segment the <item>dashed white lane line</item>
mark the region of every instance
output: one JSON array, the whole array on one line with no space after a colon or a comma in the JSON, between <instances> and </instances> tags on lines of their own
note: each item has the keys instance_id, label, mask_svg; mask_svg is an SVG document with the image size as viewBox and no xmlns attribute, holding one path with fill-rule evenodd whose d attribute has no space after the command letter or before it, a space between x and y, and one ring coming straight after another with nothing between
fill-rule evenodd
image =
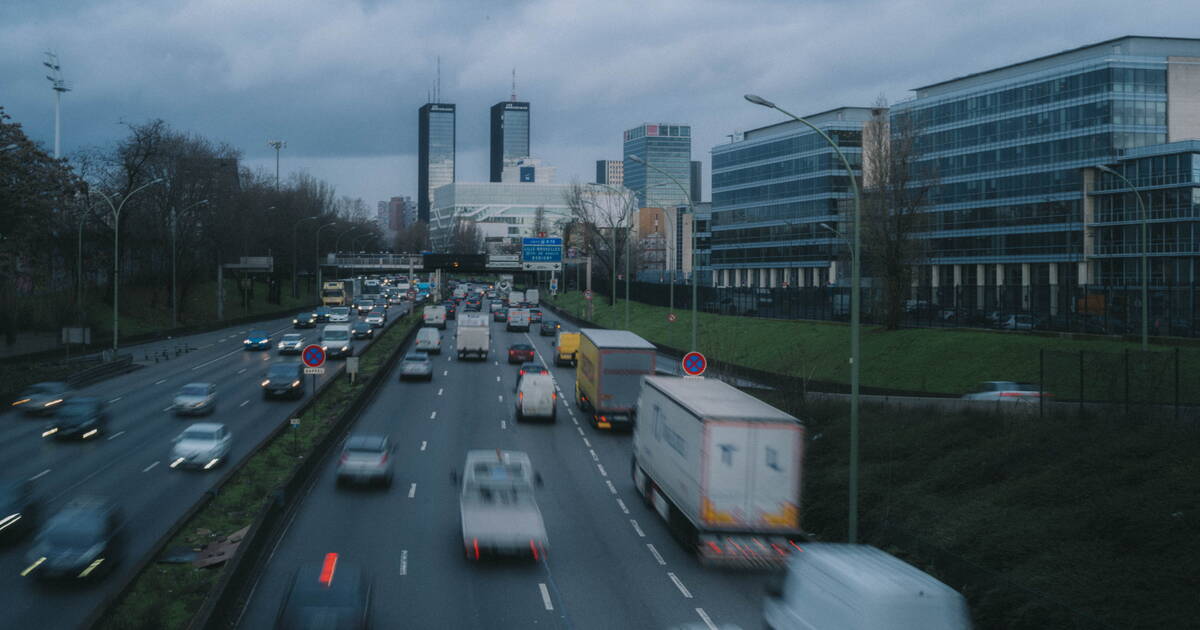
<instances>
[{"instance_id":1,"label":"dashed white lane line","mask_svg":"<svg viewBox=\"0 0 1200 630\"><path fill-rule=\"evenodd\" d=\"M608 475L603 465L598 463L597 467L599 471L602 476L607 477Z\"/></svg>"},{"instance_id":2,"label":"dashed white lane line","mask_svg":"<svg viewBox=\"0 0 1200 630\"><path fill-rule=\"evenodd\" d=\"M646 546L660 566L665 566L666 562L658 551L652 543L647 543Z\"/></svg>"},{"instance_id":3,"label":"dashed white lane line","mask_svg":"<svg viewBox=\"0 0 1200 630\"><path fill-rule=\"evenodd\" d=\"M399 573L402 576L407 575L407 550L402 550L400 558L400 562Z\"/></svg>"},{"instance_id":4,"label":"dashed white lane line","mask_svg":"<svg viewBox=\"0 0 1200 630\"><path fill-rule=\"evenodd\" d=\"M448 376L448 370L444 370L443 372L443 376Z\"/></svg>"},{"instance_id":5,"label":"dashed white lane line","mask_svg":"<svg viewBox=\"0 0 1200 630\"><path fill-rule=\"evenodd\" d=\"M672 581L677 587L681 593L685 598L692 599L693 597L692 595L677 576L672 572L668 572L668 575Z\"/></svg>"},{"instance_id":6,"label":"dashed white lane line","mask_svg":"<svg viewBox=\"0 0 1200 630\"><path fill-rule=\"evenodd\" d=\"M599 461L598 456L593 449L589 449L589 452L592 457L594 461Z\"/></svg>"},{"instance_id":7,"label":"dashed white lane line","mask_svg":"<svg viewBox=\"0 0 1200 630\"><path fill-rule=\"evenodd\" d=\"M159 380L154 383L156 385L160 384L165 383L167 379L164 378Z\"/></svg>"},{"instance_id":8,"label":"dashed white lane line","mask_svg":"<svg viewBox=\"0 0 1200 630\"><path fill-rule=\"evenodd\" d=\"M109 405L110 404L115 403L121 400L123 398L119 396L118 397L108 400Z\"/></svg>"},{"instance_id":9,"label":"dashed white lane line","mask_svg":"<svg viewBox=\"0 0 1200 630\"><path fill-rule=\"evenodd\" d=\"M115 433L107 438L108 442L109 441L113 440L122 435L126 432L124 431L118 431L120 432Z\"/></svg>"},{"instance_id":10,"label":"dashed white lane line","mask_svg":"<svg viewBox=\"0 0 1200 630\"><path fill-rule=\"evenodd\" d=\"M444 391L444 388L439 388L438 392L437 393L438 396L442 396Z\"/></svg>"},{"instance_id":11,"label":"dashed white lane line","mask_svg":"<svg viewBox=\"0 0 1200 630\"><path fill-rule=\"evenodd\" d=\"M498 366L498 361L494 361L494 366Z\"/></svg>"},{"instance_id":12,"label":"dashed white lane line","mask_svg":"<svg viewBox=\"0 0 1200 630\"><path fill-rule=\"evenodd\" d=\"M499 402L501 402L502 403L504 399L503 395L499 395L498 398Z\"/></svg>"},{"instance_id":13,"label":"dashed white lane line","mask_svg":"<svg viewBox=\"0 0 1200 630\"><path fill-rule=\"evenodd\" d=\"M241 368L237 373L237 374L241 374L247 371L247 368Z\"/></svg>"},{"instance_id":14,"label":"dashed white lane line","mask_svg":"<svg viewBox=\"0 0 1200 630\"><path fill-rule=\"evenodd\" d=\"M553 610L553 606L548 589L545 583L539 583L539 589L541 593L543 601L544 606L547 611Z\"/></svg>"},{"instance_id":15,"label":"dashed white lane line","mask_svg":"<svg viewBox=\"0 0 1200 630\"><path fill-rule=\"evenodd\" d=\"M408 494L408 498L414 498L416 493L417 483L413 482L410 486L410 488Z\"/></svg>"},{"instance_id":16,"label":"dashed white lane line","mask_svg":"<svg viewBox=\"0 0 1200 630\"><path fill-rule=\"evenodd\" d=\"M143 468L141 472L145 473L156 467L159 463L158 461L155 461L145 468Z\"/></svg>"},{"instance_id":17,"label":"dashed white lane line","mask_svg":"<svg viewBox=\"0 0 1200 630\"><path fill-rule=\"evenodd\" d=\"M232 355L238 353L245 352L242 348L238 348L211 360L192 367L193 371L201 369L205 367Z\"/></svg>"},{"instance_id":18,"label":"dashed white lane line","mask_svg":"<svg viewBox=\"0 0 1200 630\"><path fill-rule=\"evenodd\" d=\"M421 451L425 451L427 447L427 441L422 441L421 444L420 449Z\"/></svg>"},{"instance_id":19,"label":"dashed white lane line","mask_svg":"<svg viewBox=\"0 0 1200 630\"><path fill-rule=\"evenodd\" d=\"M617 494L617 491L611 480L606 480L606 484L609 489L611 494Z\"/></svg>"},{"instance_id":20,"label":"dashed white lane line","mask_svg":"<svg viewBox=\"0 0 1200 630\"><path fill-rule=\"evenodd\" d=\"M246 400L244 401L239 406L239 407L243 407L249 404L250 402L250 400Z\"/></svg>"},{"instance_id":21,"label":"dashed white lane line","mask_svg":"<svg viewBox=\"0 0 1200 630\"><path fill-rule=\"evenodd\" d=\"M29 478L29 481L35 481L40 478L50 473L52 469L46 469L41 472Z\"/></svg>"},{"instance_id":22,"label":"dashed white lane line","mask_svg":"<svg viewBox=\"0 0 1200 630\"><path fill-rule=\"evenodd\" d=\"M434 410L431 414L430 419L432 420L436 419L437 415L437 412L435 411Z\"/></svg>"},{"instance_id":23,"label":"dashed white lane line","mask_svg":"<svg viewBox=\"0 0 1200 630\"><path fill-rule=\"evenodd\" d=\"M630 522L633 528L639 537L646 537L643 531L638 523L635 519L630 519Z\"/></svg>"},{"instance_id":24,"label":"dashed white lane line","mask_svg":"<svg viewBox=\"0 0 1200 630\"><path fill-rule=\"evenodd\" d=\"M718 627L713 623L711 619L702 608L696 608L695 610L708 629L709 630L718 630Z\"/></svg>"},{"instance_id":25,"label":"dashed white lane line","mask_svg":"<svg viewBox=\"0 0 1200 630\"><path fill-rule=\"evenodd\" d=\"M582 428L577 426L577 430L581 436L584 435Z\"/></svg>"},{"instance_id":26,"label":"dashed white lane line","mask_svg":"<svg viewBox=\"0 0 1200 630\"><path fill-rule=\"evenodd\" d=\"M588 447L590 449L592 446L589 441L585 436L583 439L583 441L586 447Z\"/></svg>"},{"instance_id":27,"label":"dashed white lane line","mask_svg":"<svg viewBox=\"0 0 1200 630\"><path fill-rule=\"evenodd\" d=\"M496 376L496 380L497 382L501 382L501 376L497 375L499 376Z\"/></svg>"},{"instance_id":28,"label":"dashed white lane line","mask_svg":"<svg viewBox=\"0 0 1200 630\"><path fill-rule=\"evenodd\" d=\"M630 514L630 513L627 507L624 503L622 499L618 498L617 497L616 501L618 505L622 512L626 515Z\"/></svg>"},{"instance_id":29,"label":"dashed white lane line","mask_svg":"<svg viewBox=\"0 0 1200 630\"><path fill-rule=\"evenodd\" d=\"M507 428L507 424L505 420L501 420L500 426L501 424L501 429L504 430Z\"/></svg>"},{"instance_id":30,"label":"dashed white lane line","mask_svg":"<svg viewBox=\"0 0 1200 630\"><path fill-rule=\"evenodd\" d=\"M169 412L175 407L172 405L167 407L162 410L164 412Z\"/></svg>"}]
</instances>

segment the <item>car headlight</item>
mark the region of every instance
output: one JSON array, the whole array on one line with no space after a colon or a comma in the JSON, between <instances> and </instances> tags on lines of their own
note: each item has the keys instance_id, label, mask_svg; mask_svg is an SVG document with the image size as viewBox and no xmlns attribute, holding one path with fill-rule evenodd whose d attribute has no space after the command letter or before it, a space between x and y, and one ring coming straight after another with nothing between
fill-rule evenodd
<instances>
[{"instance_id":1,"label":"car headlight","mask_svg":"<svg viewBox=\"0 0 1200 630\"><path fill-rule=\"evenodd\" d=\"M291 383L291 387L294 388L300 386L301 382L300 380L296 380Z\"/></svg>"},{"instance_id":2,"label":"car headlight","mask_svg":"<svg viewBox=\"0 0 1200 630\"><path fill-rule=\"evenodd\" d=\"M270 380L268 379L264 380L263 380L260 385L263 387L265 387L269 385L270 384Z\"/></svg>"},{"instance_id":3,"label":"car headlight","mask_svg":"<svg viewBox=\"0 0 1200 630\"><path fill-rule=\"evenodd\" d=\"M248 339L244 339L243 343L245 344L249 344L252 342Z\"/></svg>"}]
</instances>

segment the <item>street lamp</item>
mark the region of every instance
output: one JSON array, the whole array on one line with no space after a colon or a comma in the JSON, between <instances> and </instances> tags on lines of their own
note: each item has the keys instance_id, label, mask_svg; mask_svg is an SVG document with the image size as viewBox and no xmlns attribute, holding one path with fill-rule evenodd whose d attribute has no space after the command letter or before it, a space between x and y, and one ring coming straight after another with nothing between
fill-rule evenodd
<instances>
[{"instance_id":1,"label":"street lamp","mask_svg":"<svg viewBox=\"0 0 1200 630\"><path fill-rule=\"evenodd\" d=\"M171 291L172 313L172 326L177 328L178 324L177 314L178 312L177 303L176 278L176 248L177 226L177 214L173 205L171 214L172 234L172 268ZM192 204L178 212L181 214L193 208L203 205L208 204L209 200L205 199Z\"/></svg>"},{"instance_id":2,"label":"street lamp","mask_svg":"<svg viewBox=\"0 0 1200 630\"><path fill-rule=\"evenodd\" d=\"M1141 251L1140 262L1141 288L1141 350L1148 351L1148 245L1147 241L1148 225L1148 215L1139 190L1132 182L1119 172L1105 165L1095 165L1096 169L1110 174L1122 180L1134 192L1141 216Z\"/></svg>"},{"instance_id":3,"label":"street lamp","mask_svg":"<svg viewBox=\"0 0 1200 630\"><path fill-rule=\"evenodd\" d=\"M319 219L321 215L315 215L298 219L293 227L293 232L292 249L293 255L292 276L292 290L293 298L299 298L298 287L298 276L297 269L298 265L297 258L298 253L296 243L299 224L307 220Z\"/></svg>"},{"instance_id":4,"label":"street lamp","mask_svg":"<svg viewBox=\"0 0 1200 630\"><path fill-rule=\"evenodd\" d=\"M119 297L119 216L126 202L136 193L154 184L161 182L163 178L157 178L131 191L115 206L109 196L101 191L96 191L108 204L112 212L114 221L113 296L113 346L114 358L118 348L119 332L119 319L118 315Z\"/></svg>"},{"instance_id":5,"label":"street lamp","mask_svg":"<svg viewBox=\"0 0 1200 630\"><path fill-rule=\"evenodd\" d=\"M688 190L672 175L659 167L652 165L635 155L628 155L631 160L653 169L666 176L680 188L688 202L689 213L692 217L692 304L691 327L691 352L698 352L698 271L696 263L696 237L697 225L693 201ZM674 282L672 282L672 306L673 304L673 296Z\"/></svg>"},{"instance_id":6,"label":"street lamp","mask_svg":"<svg viewBox=\"0 0 1200 630\"><path fill-rule=\"evenodd\" d=\"M340 250L340 241L342 237L355 231L359 229L359 226L352 226L347 229L338 234L338 235L335 239L335 249L334 247L335 256Z\"/></svg>"},{"instance_id":7,"label":"street lamp","mask_svg":"<svg viewBox=\"0 0 1200 630\"><path fill-rule=\"evenodd\" d=\"M848 543L856 543L858 532L858 444L860 344L860 277L861 231L861 197L856 176L838 145L823 131L808 121L784 110L772 102L756 95L748 94L743 97L751 103L773 109L809 127L823 138L835 151L847 172L854 196L855 208L853 227L851 306L851 355L850 359L851 383L849 513Z\"/></svg>"},{"instance_id":8,"label":"street lamp","mask_svg":"<svg viewBox=\"0 0 1200 630\"><path fill-rule=\"evenodd\" d=\"M317 278L317 285L316 289L318 293L322 290L322 273L320 260L319 239L321 231L329 227L336 226L338 222L334 221L321 226L316 231L314 253L314 258L316 266Z\"/></svg>"}]
</instances>

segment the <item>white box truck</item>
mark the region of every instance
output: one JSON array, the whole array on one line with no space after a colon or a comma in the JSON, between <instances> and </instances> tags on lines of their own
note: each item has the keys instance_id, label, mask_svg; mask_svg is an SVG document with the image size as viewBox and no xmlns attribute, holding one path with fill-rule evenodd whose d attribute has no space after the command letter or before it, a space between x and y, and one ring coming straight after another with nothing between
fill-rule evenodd
<instances>
[{"instance_id":1,"label":"white box truck","mask_svg":"<svg viewBox=\"0 0 1200 630\"><path fill-rule=\"evenodd\" d=\"M490 325L489 318L481 313L465 312L457 316L456 348L459 360L471 356L484 360L488 357L490 343Z\"/></svg>"},{"instance_id":2,"label":"white box truck","mask_svg":"<svg viewBox=\"0 0 1200 630\"><path fill-rule=\"evenodd\" d=\"M510 308L519 307L525 300L525 294L521 291L511 291L508 295L508 304Z\"/></svg>"},{"instance_id":3,"label":"white box truck","mask_svg":"<svg viewBox=\"0 0 1200 630\"><path fill-rule=\"evenodd\" d=\"M445 306L440 305L424 306L423 313L423 325L445 330L446 326L446 310Z\"/></svg>"},{"instance_id":4,"label":"white box truck","mask_svg":"<svg viewBox=\"0 0 1200 630\"><path fill-rule=\"evenodd\" d=\"M525 301L536 307L539 303L539 299L540 297L538 289L529 289L525 291Z\"/></svg>"},{"instance_id":5,"label":"white box truck","mask_svg":"<svg viewBox=\"0 0 1200 630\"><path fill-rule=\"evenodd\" d=\"M695 551L703 563L766 567L781 567L802 540L800 513L805 431L802 421L719 380L689 377L647 376L643 380L633 438L632 472L635 486L684 546Z\"/></svg>"}]
</instances>

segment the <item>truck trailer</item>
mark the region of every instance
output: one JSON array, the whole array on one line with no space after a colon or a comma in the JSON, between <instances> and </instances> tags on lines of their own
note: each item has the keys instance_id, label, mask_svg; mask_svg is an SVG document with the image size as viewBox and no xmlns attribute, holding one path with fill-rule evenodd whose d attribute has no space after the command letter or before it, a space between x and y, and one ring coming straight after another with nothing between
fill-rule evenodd
<instances>
[{"instance_id":1,"label":"truck trailer","mask_svg":"<svg viewBox=\"0 0 1200 630\"><path fill-rule=\"evenodd\" d=\"M465 312L457 317L456 349L459 360L468 356L472 356L486 361L490 345L490 323L488 317L480 313Z\"/></svg>"},{"instance_id":2,"label":"truck trailer","mask_svg":"<svg viewBox=\"0 0 1200 630\"><path fill-rule=\"evenodd\" d=\"M593 426L600 429L630 428L636 420L636 404L641 387L641 377L655 374L656 350L654 345L630 331L585 328L580 330L580 339L576 357L576 402L581 410L590 415Z\"/></svg>"},{"instance_id":3,"label":"truck trailer","mask_svg":"<svg viewBox=\"0 0 1200 630\"><path fill-rule=\"evenodd\" d=\"M635 488L685 547L696 552L702 563L780 568L803 541L800 516L805 430L802 421L724 382L699 377L645 376L638 403L638 421L634 429L632 471Z\"/></svg>"}]
</instances>

